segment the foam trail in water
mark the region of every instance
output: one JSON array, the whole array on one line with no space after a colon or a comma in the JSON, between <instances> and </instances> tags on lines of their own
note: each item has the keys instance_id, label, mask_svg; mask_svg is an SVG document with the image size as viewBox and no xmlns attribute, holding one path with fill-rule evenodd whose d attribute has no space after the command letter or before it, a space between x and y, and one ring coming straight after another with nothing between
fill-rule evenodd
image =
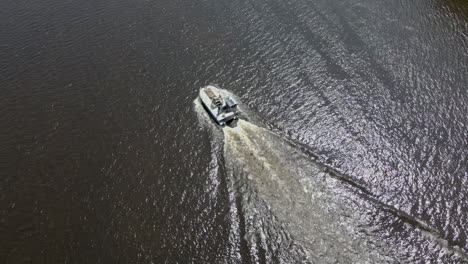
<instances>
[{"instance_id":1,"label":"foam trail in water","mask_svg":"<svg viewBox=\"0 0 468 264\"><path fill-rule=\"evenodd\" d=\"M361 263L366 262L377 263L424 260L424 255L435 254L444 259L451 259L454 253L441 243L437 243L437 235L432 234L430 230L419 229L401 217L396 210L377 202L375 198L366 199L356 194L353 188L345 184L322 165L317 164L294 144L270 131L240 119L236 127L221 128L214 123L199 102L195 100L195 110L202 126L209 129L212 135L212 149L218 153L224 151L224 167L227 178L231 204L231 219L233 223L233 230L230 240L236 244L235 255L244 262L312 262L317 263L346 262ZM419 241L423 248L410 248L398 242L401 235L409 236L413 239Z\"/></svg>"},{"instance_id":2,"label":"foam trail in water","mask_svg":"<svg viewBox=\"0 0 468 264\"><path fill-rule=\"evenodd\" d=\"M244 198L243 209L244 213L254 220L250 224L251 233L259 233L258 237L252 238L247 236L251 248L259 247L258 243L264 244L268 248L276 249L286 260L297 260L317 262L385 262L391 260L384 254L380 254L384 247L369 237L363 238L362 225L358 228L356 220L360 217L352 217L352 211L348 211L334 193L330 191L330 183L321 168L312 165L306 156L300 152L296 148L269 131L242 120L233 128L227 127L223 130L225 137L225 163ZM264 251L264 256L267 260L269 253L273 259L275 253ZM245 223L247 229L250 223ZM296 259L299 255L303 259Z\"/></svg>"}]
</instances>

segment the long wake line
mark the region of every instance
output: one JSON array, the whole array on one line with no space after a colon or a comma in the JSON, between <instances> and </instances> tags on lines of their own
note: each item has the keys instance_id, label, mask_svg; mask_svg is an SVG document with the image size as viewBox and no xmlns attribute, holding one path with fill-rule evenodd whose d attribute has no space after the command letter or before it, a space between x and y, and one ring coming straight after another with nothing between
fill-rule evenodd
<instances>
[{"instance_id":1,"label":"long wake line","mask_svg":"<svg viewBox=\"0 0 468 264\"><path fill-rule=\"evenodd\" d=\"M271 131L241 119L235 127L227 127L221 128L213 123L199 102L195 100L195 108L201 123L212 131L213 140L219 143L224 142L224 168L238 195L234 202L239 211L239 223L242 247L256 252L260 250L266 259L275 259L277 254L282 255L284 261L345 262L391 262L397 259L403 260L421 249L404 247L396 238L390 245L378 236L388 231L379 226L387 221L404 223L402 234L412 233L411 229L421 231L413 239L420 240L423 245L427 240L437 245L444 256L453 254L468 261L468 255L460 248L451 244L440 236L439 232L421 220L382 202L363 186L327 165L319 162L320 158L306 148ZM366 210L374 206L380 213L375 217L383 219L378 221L366 219ZM343 192L343 182L354 191ZM358 204L358 209L352 204Z\"/></svg>"}]
</instances>

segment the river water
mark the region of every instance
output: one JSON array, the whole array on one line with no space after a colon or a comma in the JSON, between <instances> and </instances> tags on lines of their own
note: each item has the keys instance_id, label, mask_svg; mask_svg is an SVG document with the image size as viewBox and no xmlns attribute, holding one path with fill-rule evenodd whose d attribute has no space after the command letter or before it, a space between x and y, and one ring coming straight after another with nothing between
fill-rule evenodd
<instances>
[{"instance_id":1,"label":"river water","mask_svg":"<svg viewBox=\"0 0 468 264\"><path fill-rule=\"evenodd\" d=\"M468 263L468 5L465 1L275 0L218 1L152 0L54 1L7 0L0 3L0 113L0 262L5 263L308 263L367 263L425 262ZM214 125L196 100L199 88L212 82L238 96L244 118L236 127L222 129Z\"/></svg>"}]
</instances>

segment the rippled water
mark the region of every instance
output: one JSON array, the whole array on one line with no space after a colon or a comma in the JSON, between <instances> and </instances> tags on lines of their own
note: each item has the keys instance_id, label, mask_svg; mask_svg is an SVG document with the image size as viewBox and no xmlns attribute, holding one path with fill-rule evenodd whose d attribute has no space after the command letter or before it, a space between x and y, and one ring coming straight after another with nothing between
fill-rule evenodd
<instances>
[{"instance_id":1,"label":"rippled water","mask_svg":"<svg viewBox=\"0 0 468 264\"><path fill-rule=\"evenodd\" d=\"M331 262L467 262L468 217L468 112L467 77L468 67L467 4L462 1L312 1L308 0L214 1L40 1L21 1L0 2L0 85L2 92L0 99L0 236L0 261L8 263L35 262L145 262ZM213 82L237 95L245 105L247 120L233 130L216 128L192 106L200 87Z\"/></svg>"}]
</instances>

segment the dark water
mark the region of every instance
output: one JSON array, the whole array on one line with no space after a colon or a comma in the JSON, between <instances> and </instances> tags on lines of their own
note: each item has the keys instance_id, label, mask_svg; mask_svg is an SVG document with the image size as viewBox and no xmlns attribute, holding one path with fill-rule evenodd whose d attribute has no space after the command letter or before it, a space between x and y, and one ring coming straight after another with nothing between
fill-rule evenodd
<instances>
[{"instance_id":1,"label":"dark water","mask_svg":"<svg viewBox=\"0 0 468 264\"><path fill-rule=\"evenodd\" d=\"M467 262L468 241L468 6L466 1L274 0L246 1L142 1L50 1L5 0L0 3L0 149L0 263L160 263L347 262ZM212 125L193 102L200 87L213 82L239 96L250 119L236 128L221 130Z\"/></svg>"}]
</instances>

